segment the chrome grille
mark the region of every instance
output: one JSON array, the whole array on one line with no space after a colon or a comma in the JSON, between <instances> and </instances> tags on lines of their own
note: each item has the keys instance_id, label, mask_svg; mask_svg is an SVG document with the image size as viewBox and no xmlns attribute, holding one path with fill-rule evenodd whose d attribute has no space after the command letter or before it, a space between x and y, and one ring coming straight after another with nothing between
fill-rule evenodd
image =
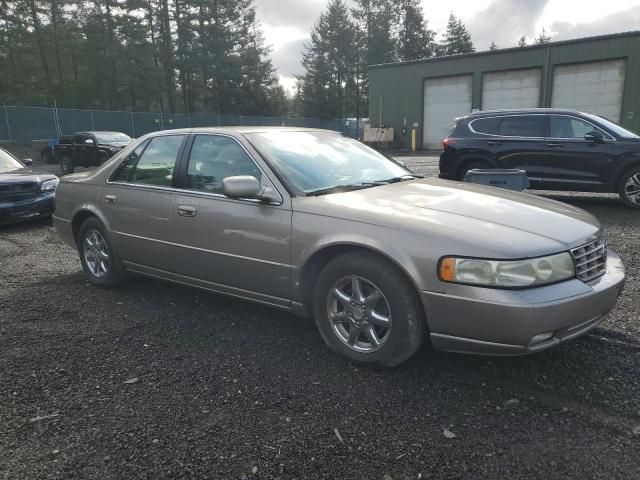
<instances>
[{"instance_id":1,"label":"chrome grille","mask_svg":"<svg viewBox=\"0 0 640 480\"><path fill-rule=\"evenodd\" d=\"M600 238L594 241L577 248L571 250L575 265L577 278L584 282L589 282L603 275L606 271L606 244L604 238Z\"/></svg>"}]
</instances>

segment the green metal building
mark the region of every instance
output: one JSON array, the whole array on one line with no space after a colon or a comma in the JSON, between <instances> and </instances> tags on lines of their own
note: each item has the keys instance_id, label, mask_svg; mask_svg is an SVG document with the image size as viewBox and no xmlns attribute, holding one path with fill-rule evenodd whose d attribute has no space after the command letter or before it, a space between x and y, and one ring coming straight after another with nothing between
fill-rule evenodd
<instances>
[{"instance_id":1,"label":"green metal building","mask_svg":"<svg viewBox=\"0 0 640 480\"><path fill-rule=\"evenodd\" d=\"M455 118L479 110L546 107L570 108L602 115L633 131L640 132L640 31L630 32L529 46L371 66L369 73L369 117L371 127L387 126L395 128L395 144L410 147L412 127L417 131L417 148L439 148L441 140L446 136Z\"/></svg>"}]
</instances>

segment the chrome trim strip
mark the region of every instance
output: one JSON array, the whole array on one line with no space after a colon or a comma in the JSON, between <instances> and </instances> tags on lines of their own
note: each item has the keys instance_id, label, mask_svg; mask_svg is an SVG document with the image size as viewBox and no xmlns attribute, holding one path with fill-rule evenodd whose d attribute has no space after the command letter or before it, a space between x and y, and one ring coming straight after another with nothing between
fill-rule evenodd
<instances>
[{"instance_id":1,"label":"chrome trim strip","mask_svg":"<svg viewBox=\"0 0 640 480\"><path fill-rule=\"evenodd\" d=\"M177 243L130 234L118 231L113 231L114 234L136 239L158 243L170 246L173 246L188 249L216 255L225 256L250 261L276 266L281 267L290 268L292 265L276 262L234 254L212 250Z\"/></svg>"},{"instance_id":2,"label":"chrome trim strip","mask_svg":"<svg viewBox=\"0 0 640 480\"><path fill-rule=\"evenodd\" d=\"M290 310L291 301L288 299L271 296L264 294L215 283L204 280L173 273L134 263L135 262L122 261L128 271L142 275L191 287L198 288L208 291L268 305L282 309ZM275 303L271 301L256 298L257 296L276 301L278 300L284 303ZM149 271L160 272L156 274L148 272ZM234 291L239 293L232 293L230 290ZM186 279L180 281L178 278ZM204 286L209 284L211 287ZM287 307L286 303L290 304Z\"/></svg>"}]
</instances>

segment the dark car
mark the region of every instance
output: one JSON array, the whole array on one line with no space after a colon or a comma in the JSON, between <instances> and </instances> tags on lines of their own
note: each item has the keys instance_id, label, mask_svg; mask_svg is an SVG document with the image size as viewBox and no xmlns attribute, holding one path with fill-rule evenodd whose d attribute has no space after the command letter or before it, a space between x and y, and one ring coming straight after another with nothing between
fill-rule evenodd
<instances>
[{"instance_id":1,"label":"dark car","mask_svg":"<svg viewBox=\"0 0 640 480\"><path fill-rule=\"evenodd\" d=\"M58 184L58 178L52 174L35 172L28 166L32 161L20 161L4 149L0 148L0 224L12 223L50 216L53 212L55 191Z\"/></svg>"},{"instance_id":2,"label":"dark car","mask_svg":"<svg viewBox=\"0 0 640 480\"><path fill-rule=\"evenodd\" d=\"M57 144L53 146L55 159L60 165L63 174L73 173L76 167L81 166L86 168L99 166L127 145L132 140L129 136L121 132L103 131L90 131L86 132L79 132L72 135L63 136L58 140Z\"/></svg>"},{"instance_id":3,"label":"dark car","mask_svg":"<svg viewBox=\"0 0 640 480\"><path fill-rule=\"evenodd\" d=\"M570 110L548 109L527 109L477 112L455 120L455 126L447 138L443 140L443 151L440 157L440 178L462 180L469 169L482 168L505 168L526 170L533 189L618 193L626 204L640 209L640 137L607 119L591 114Z\"/></svg>"}]
</instances>

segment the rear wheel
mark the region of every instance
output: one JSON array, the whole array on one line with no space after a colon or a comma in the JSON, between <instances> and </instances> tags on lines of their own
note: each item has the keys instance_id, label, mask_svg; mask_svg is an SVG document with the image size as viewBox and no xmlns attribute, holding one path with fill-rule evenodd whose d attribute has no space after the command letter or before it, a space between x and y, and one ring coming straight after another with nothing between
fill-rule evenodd
<instances>
[{"instance_id":1,"label":"rear wheel","mask_svg":"<svg viewBox=\"0 0 640 480\"><path fill-rule=\"evenodd\" d=\"M425 324L415 288L395 266L374 254L366 252L356 252L343 255L331 261L320 273L314 291L314 311L316 323L323 338L331 349L355 363L377 368L393 368L409 358L420 348L424 338Z\"/></svg>"},{"instance_id":2,"label":"rear wheel","mask_svg":"<svg viewBox=\"0 0 640 480\"><path fill-rule=\"evenodd\" d=\"M621 198L627 206L634 208L640 208L640 166L636 166L624 173L621 178L618 191Z\"/></svg>"},{"instance_id":3,"label":"rear wheel","mask_svg":"<svg viewBox=\"0 0 640 480\"><path fill-rule=\"evenodd\" d=\"M120 259L108 238L106 230L100 221L94 217L90 217L81 224L78 234L77 243L81 261L84 270L92 284L107 288L112 288L117 287L125 283L128 279L128 275L121 263Z\"/></svg>"},{"instance_id":4,"label":"rear wheel","mask_svg":"<svg viewBox=\"0 0 640 480\"><path fill-rule=\"evenodd\" d=\"M463 166L458 173L458 180L463 181L468 171L475 169L485 169L490 167L486 162L480 161L473 161L468 164Z\"/></svg>"}]
</instances>

